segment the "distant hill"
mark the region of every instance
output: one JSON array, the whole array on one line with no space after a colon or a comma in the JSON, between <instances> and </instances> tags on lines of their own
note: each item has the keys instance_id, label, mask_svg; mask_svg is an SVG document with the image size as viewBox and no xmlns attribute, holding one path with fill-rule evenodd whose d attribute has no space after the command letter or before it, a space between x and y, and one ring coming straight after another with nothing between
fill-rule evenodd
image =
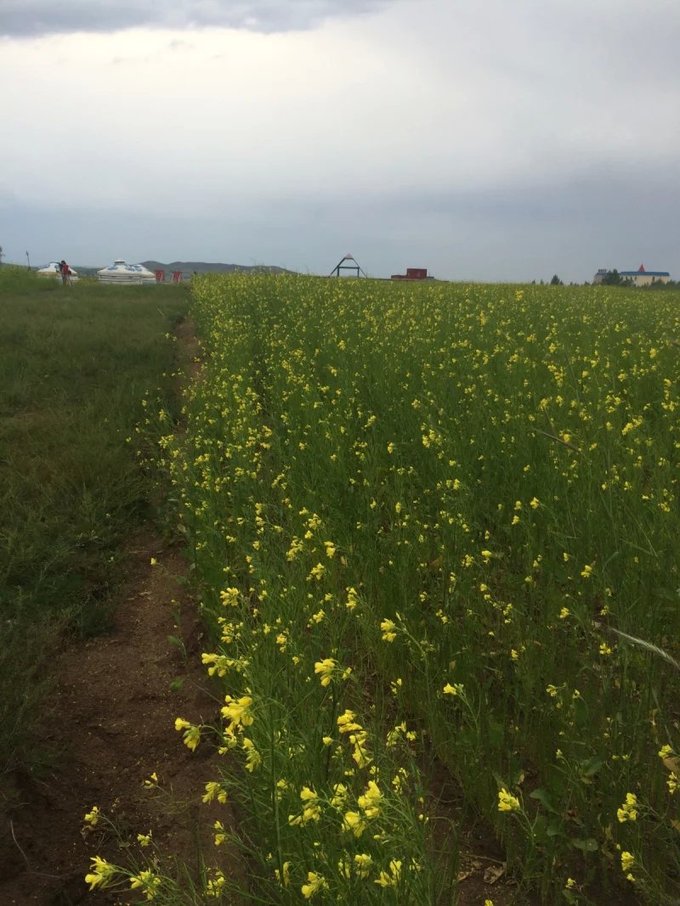
<instances>
[{"instance_id":1,"label":"distant hill","mask_svg":"<svg viewBox=\"0 0 680 906\"><path fill-rule=\"evenodd\" d=\"M168 263L164 263L152 260L148 260L140 263L151 271L162 270L167 272L180 271L185 275L211 273L228 273L232 272L251 273L284 274L292 274L296 272L276 266L260 265L248 266L233 264L201 262L193 261L176 261Z\"/></svg>"},{"instance_id":2,"label":"distant hill","mask_svg":"<svg viewBox=\"0 0 680 906\"><path fill-rule=\"evenodd\" d=\"M151 271L162 270L166 272L166 279L170 280L173 271L181 271L184 279L188 279L192 274L219 273L230 273L237 272L241 273L294 274L297 273L277 266L259 265L250 266L233 264L186 261L176 261L168 263L164 263L153 260L138 262L134 261L130 263L140 263ZM74 265L76 272L82 277L95 277L102 266L86 266Z\"/></svg>"},{"instance_id":3,"label":"distant hill","mask_svg":"<svg viewBox=\"0 0 680 906\"><path fill-rule=\"evenodd\" d=\"M78 275L81 277L95 277L97 273L100 268L88 266L72 265Z\"/></svg>"}]
</instances>

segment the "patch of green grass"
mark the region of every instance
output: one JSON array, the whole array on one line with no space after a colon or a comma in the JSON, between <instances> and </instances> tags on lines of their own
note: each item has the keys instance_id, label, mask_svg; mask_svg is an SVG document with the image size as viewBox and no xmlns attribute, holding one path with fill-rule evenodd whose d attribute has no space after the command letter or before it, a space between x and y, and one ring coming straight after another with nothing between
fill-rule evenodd
<instances>
[{"instance_id":1,"label":"patch of green grass","mask_svg":"<svg viewBox=\"0 0 680 906\"><path fill-rule=\"evenodd\" d=\"M172 331L189 307L186 287L111 287L84 280L69 289L19 268L0 267L0 507L0 613L0 768L6 770L24 761L41 688L48 675L47 662L65 628L70 627L87 636L109 627L112 596L121 577L121 543L148 512L151 482L137 464L134 447L127 440L143 415L145 399L160 386L166 407L172 408L172 373L176 354Z\"/></svg>"}]
</instances>

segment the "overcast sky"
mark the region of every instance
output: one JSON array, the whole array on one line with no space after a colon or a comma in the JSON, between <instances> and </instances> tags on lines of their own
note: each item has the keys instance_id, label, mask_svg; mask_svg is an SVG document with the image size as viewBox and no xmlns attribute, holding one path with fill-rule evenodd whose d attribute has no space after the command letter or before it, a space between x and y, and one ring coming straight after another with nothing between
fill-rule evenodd
<instances>
[{"instance_id":1,"label":"overcast sky","mask_svg":"<svg viewBox=\"0 0 680 906\"><path fill-rule=\"evenodd\" d=\"M680 3L673 0L345 0L0 0L0 82L3 86L0 150L0 242L7 260L38 265L62 256L76 265L105 265L114 258L275 264L305 272L328 273L347 251L374 277L424 266L438 278L519 281L560 276L566 281L589 281L598 267L669 270L680 278Z\"/></svg>"}]
</instances>

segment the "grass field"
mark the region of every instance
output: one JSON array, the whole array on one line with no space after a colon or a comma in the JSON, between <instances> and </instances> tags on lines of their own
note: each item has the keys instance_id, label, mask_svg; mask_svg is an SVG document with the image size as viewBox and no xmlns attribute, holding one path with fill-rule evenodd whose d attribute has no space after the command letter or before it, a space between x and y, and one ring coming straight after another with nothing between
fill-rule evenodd
<instances>
[{"instance_id":1,"label":"grass field","mask_svg":"<svg viewBox=\"0 0 680 906\"><path fill-rule=\"evenodd\" d=\"M455 903L470 826L499 848L519 904L536 895L544 903L677 902L680 895L679 629L678 520L680 298L676 295L593 288L431 285L408 286L360 281L237 277L196 281L195 313L206 348L205 370L186 401L187 432L179 437L166 418L160 445L203 592L203 608L214 638L202 657L210 674L223 680L222 726L194 727L178 716L177 728L191 748L216 739L225 756L223 771L205 795L235 799L242 811L237 833L216 827L216 844L228 838L246 852L253 870L247 896L260 903ZM236 882L217 871L207 875L207 894L228 898ZM433 794L433 777L445 776L446 804Z\"/></svg>"},{"instance_id":2,"label":"grass field","mask_svg":"<svg viewBox=\"0 0 680 906\"><path fill-rule=\"evenodd\" d=\"M124 539L148 513L150 482L136 462L135 447L125 442L144 415L144 399L160 387L169 398L175 351L169 335L188 307L188 293L180 287L103 287L85 279L69 289L18 268L0 267L0 481L3 518L0 530L0 726L0 774L6 776L15 769L33 770L44 756L32 732L51 679L49 663L65 632L89 636L108 628L110 604L121 575Z\"/></svg>"}]
</instances>

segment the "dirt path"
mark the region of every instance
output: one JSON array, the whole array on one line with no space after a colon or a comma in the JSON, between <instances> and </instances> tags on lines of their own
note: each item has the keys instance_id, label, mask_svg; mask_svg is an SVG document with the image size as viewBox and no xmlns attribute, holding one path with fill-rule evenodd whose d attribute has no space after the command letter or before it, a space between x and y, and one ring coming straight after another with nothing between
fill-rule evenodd
<instances>
[{"instance_id":1,"label":"dirt path","mask_svg":"<svg viewBox=\"0 0 680 906\"><path fill-rule=\"evenodd\" d=\"M225 806L202 805L199 795L206 781L213 779L216 767L201 747L192 755L173 728L178 714L196 722L214 722L219 707L205 689L205 674L200 664L201 632L193 605L181 581L186 567L178 550L163 547L158 538L149 534L138 537L130 546L129 590L117 613L113 633L65 649L54 669L59 679L44 725L45 741L63 753L59 764L42 780L23 781L18 791L21 802L0 840L0 902L5 906L80 903L88 895L84 877L94 853L121 862L121 850L110 832L96 830L81 837L84 813L95 805L113 818L123 834L146 833L150 830L163 851L175 853L196 866L200 848L198 826L209 829L217 816L226 823ZM144 789L143 780L157 771L163 789L173 794L170 798ZM185 639L186 651L168 640L169 636Z\"/></svg>"}]
</instances>

